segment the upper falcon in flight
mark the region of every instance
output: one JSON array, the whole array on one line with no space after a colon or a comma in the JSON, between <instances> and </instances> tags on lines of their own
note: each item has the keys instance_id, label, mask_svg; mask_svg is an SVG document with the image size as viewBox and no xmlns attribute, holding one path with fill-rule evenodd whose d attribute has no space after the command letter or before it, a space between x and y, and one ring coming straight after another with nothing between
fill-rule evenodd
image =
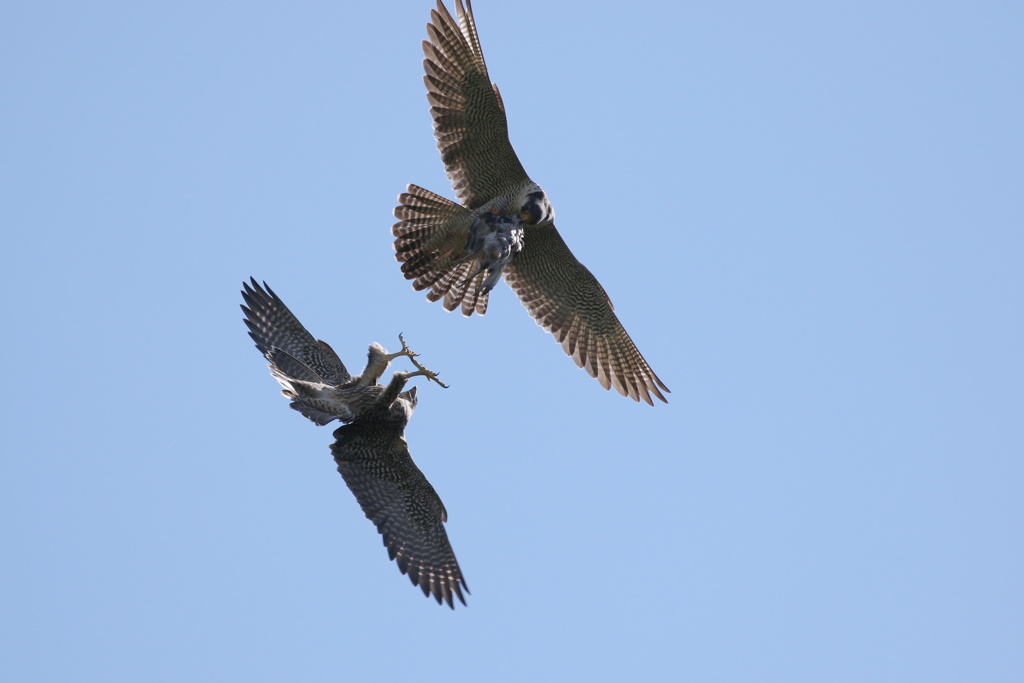
<instances>
[{"instance_id":1,"label":"upper falcon in flight","mask_svg":"<svg viewBox=\"0 0 1024 683\"><path fill-rule=\"evenodd\" d=\"M448 517L441 499L411 458L403 432L417 403L416 387L403 391L408 378L423 375L439 383L436 374L422 367L402 340L403 350L389 355L378 343L370 345L368 365L360 376L352 377L331 346L314 338L267 285L261 286L254 280L244 284L242 308L251 337L270 364L271 373L284 389L283 394L291 400L291 407L322 427L336 418L346 424L334 431L335 443L330 447L340 473L366 515L378 529L391 558L425 594L454 608L453 595L464 604L463 590L469 592L443 526ZM400 356L407 356L418 369L414 372L395 372L386 388L377 383L392 359Z\"/></svg>"},{"instance_id":2,"label":"upper falcon in flight","mask_svg":"<svg viewBox=\"0 0 1024 683\"><path fill-rule=\"evenodd\" d=\"M505 110L498 87L490 82L469 0L456 0L457 21L440 1L427 26L429 40L423 42L426 86L437 144L449 178L461 205L411 184L393 213L399 221L393 228L395 251L403 272L417 290L427 290L428 301L442 300L446 311L460 307L463 315L485 314L490 289L503 276L534 319L554 336L568 355L606 388L653 405L651 394L667 403L661 390L670 391L653 372L614 314L612 303L594 275L574 257L555 227L553 210L543 189L528 177L509 141Z\"/></svg>"}]
</instances>

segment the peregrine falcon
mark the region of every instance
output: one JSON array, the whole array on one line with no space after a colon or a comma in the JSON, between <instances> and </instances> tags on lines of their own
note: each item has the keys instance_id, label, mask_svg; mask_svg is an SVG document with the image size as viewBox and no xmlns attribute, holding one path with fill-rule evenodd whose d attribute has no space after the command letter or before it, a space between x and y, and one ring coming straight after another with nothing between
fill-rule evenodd
<instances>
[{"instance_id":1,"label":"peregrine falcon","mask_svg":"<svg viewBox=\"0 0 1024 683\"><path fill-rule=\"evenodd\" d=\"M367 517L375 524L393 561L428 597L432 594L440 605L444 600L454 610L453 596L465 605L463 591L469 592L443 526L448 517L441 499L411 458L403 432L417 404L417 387L403 391L408 379L421 375L438 382L437 375L421 366L400 335L403 350L389 355L377 342L370 346L367 367L359 377L352 377L331 347L311 335L270 288L253 280L243 284L245 323L257 347L270 362L271 373L284 389L283 394L292 401L290 406L320 426L337 419L346 423L335 431L331 450L339 471ZM395 372L386 388L377 383L392 359L406 355L418 369L414 372Z\"/></svg>"},{"instance_id":2,"label":"peregrine falcon","mask_svg":"<svg viewBox=\"0 0 1024 683\"><path fill-rule=\"evenodd\" d=\"M412 184L401 194L393 215L399 220L392 229L397 260L415 290L427 290L428 301L442 300L445 310L460 308L463 315L485 314L490 290L503 276L538 324L552 333L567 354L607 389L613 387L622 395L653 405L651 394L667 403L661 390L670 391L649 366L617 318L609 298L595 277L575 258L554 226L554 212L543 189L528 177L509 141L505 109L497 85L490 82L469 0L456 0L457 21L440 0L427 27L429 40L423 42L426 87L438 147L449 179L461 205Z\"/></svg>"}]
</instances>

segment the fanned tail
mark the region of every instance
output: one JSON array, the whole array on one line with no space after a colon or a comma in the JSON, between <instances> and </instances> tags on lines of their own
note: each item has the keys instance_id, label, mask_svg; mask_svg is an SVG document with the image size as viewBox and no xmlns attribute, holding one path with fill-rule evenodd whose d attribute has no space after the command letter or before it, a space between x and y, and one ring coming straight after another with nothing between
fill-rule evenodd
<instances>
[{"instance_id":1,"label":"fanned tail","mask_svg":"<svg viewBox=\"0 0 1024 683\"><path fill-rule=\"evenodd\" d=\"M402 263L401 269L406 279L412 280L414 289L418 291L427 290L427 300L432 301L442 300L443 307L450 312L460 307L463 315L470 316L474 311L481 316L486 312L489 295L482 289L487 273L482 270L479 256L467 255L466 246L474 213L458 204L415 185L409 185L406 193L401 194L393 215L399 220L392 229L396 259Z\"/></svg>"}]
</instances>

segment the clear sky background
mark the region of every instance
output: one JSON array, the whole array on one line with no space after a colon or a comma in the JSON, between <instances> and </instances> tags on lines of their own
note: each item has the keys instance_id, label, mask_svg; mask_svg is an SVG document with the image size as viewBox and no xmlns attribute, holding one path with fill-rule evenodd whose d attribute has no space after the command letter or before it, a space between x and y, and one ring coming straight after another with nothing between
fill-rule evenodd
<instances>
[{"instance_id":1,"label":"clear sky background","mask_svg":"<svg viewBox=\"0 0 1024 683\"><path fill-rule=\"evenodd\" d=\"M1024 6L1019 2L612 3L479 0L475 8L488 65L505 98L513 142L527 170L550 194L565 240L603 283L640 350L672 391L669 404L649 407L607 392L574 365L501 284L485 318L464 319L428 302L401 277L389 236L396 195L411 181L452 197L432 136L420 62L431 2L14 2L0 20L0 204L6 392L0 506L0 659L8 681L622 681L1024 681L1024 425ZM396 350L400 331L452 388L420 383L420 404L407 432L413 455L449 508L448 532L473 595L454 612L428 601L401 576L337 473L328 449L332 434L290 411L241 324L239 285L251 275L268 282L315 335L328 341L357 370L372 340Z\"/></svg>"}]
</instances>

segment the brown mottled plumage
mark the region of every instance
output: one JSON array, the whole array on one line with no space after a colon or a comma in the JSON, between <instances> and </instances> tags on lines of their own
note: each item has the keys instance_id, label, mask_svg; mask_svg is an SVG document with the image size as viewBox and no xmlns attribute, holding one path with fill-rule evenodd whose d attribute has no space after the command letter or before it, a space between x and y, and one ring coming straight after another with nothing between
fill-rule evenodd
<instances>
[{"instance_id":1,"label":"brown mottled plumage","mask_svg":"<svg viewBox=\"0 0 1024 683\"><path fill-rule=\"evenodd\" d=\"M243 284L245 322L257 347L271 363L271 373L284 388L283 394L291 400L291 406L320 426L337 419L347 423L334 431L335 443L330 448L343 478L365 513L382 535L390 557L423 593L454 608L454 596L464 604L463 590L469 591L444 530L447 514L441 499L411 458L403 433L417 403L416 388L402 392L409 378L422 374L436 381L436 374L421 367L403 341L403 350L390 355L377 343L370 346L367 368L359 377L352 378L335 352L325 343L314 338L269 287L253 281ZM396 372L386 388L376 383L392 359L407 355L419 369L415 372Z\"/></svg>"},{"instance_id":2,"label":"brown mottled plumage","mask_svg":"<svg viewBox=\"0 0 1024 683\"><path fill-rule=\"evenodd\" d=\"M460 308L463 315L486 313L489 287L501 274L536 321L554 336L569 356L607 389L612 387L625 396L652 404L651 394L664 402L668 389L654 373L616 317L610 300L592 273L575 258L554 227L554 213L542 188L528 177L510 143L504 106L498 88L490 82L469 1L456 0L457 21L440 1L427 26L429 41L423 41L425 78L438 148L460 205L412 184L399 198L393 231L397 259L416 290L427 290L428 301L442 300L445 310ZM508 219L494 220L494 216L514 218L522 234L500 235L494 226L508 228ZM469 245L485 243L470 237L482 234L490 239L490 250L469 251Z\"/></svg>"}]
</instances>

